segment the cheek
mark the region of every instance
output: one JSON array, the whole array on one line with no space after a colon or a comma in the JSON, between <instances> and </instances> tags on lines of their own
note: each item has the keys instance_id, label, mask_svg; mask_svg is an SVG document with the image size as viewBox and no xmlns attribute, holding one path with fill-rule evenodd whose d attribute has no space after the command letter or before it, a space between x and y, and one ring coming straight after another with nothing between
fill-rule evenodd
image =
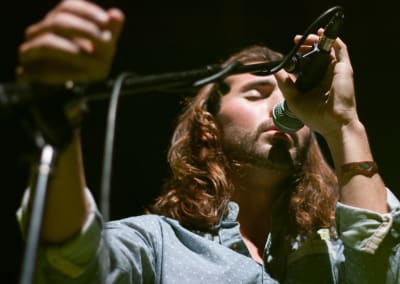
<instances>
[{"instance_id":1,"label":"cheek","mask_svg":"<svg viewBox=\"0 0 400 284\"><path fill-rule=\"evenodd\" d=\"M235 101L231 101L224 103L226 104L221 104L220 110L217 116L219 122L223 128L231 127L248 128L253 128L257 121L256 116L257 118L257 111L255 107L245 103L238 100L233 100Z\"/></svg>"}]
</instances>

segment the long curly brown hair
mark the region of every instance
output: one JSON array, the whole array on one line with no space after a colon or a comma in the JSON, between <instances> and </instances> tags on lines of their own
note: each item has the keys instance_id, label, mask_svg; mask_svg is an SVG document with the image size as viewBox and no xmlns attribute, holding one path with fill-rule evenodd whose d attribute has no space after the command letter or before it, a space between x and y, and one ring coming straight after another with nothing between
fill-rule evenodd
<instances>
[{"instance_id":1,"label":"long curly brown hair","mask_svg":"<svg viewBox=\"0 0 400 284\"><path fill-rule=\"evenodd\" d=\"M214 116L218 111L223 83L210 83L202 88L197 95L189 100L183 112L179 117L168 154L168 160L173 176L164 185L162 194L151 207L150 212L174 218L187 228L199 230L210 230L213 226L217 225L226 212L227 205L234 187L231 181L232 166L222 147L219 127L215 120ZM304 156L304 161L289 183L290 190L286 190L290 195L287 200L287 208L283 208L288 213L289 233L294 235L298 234L307 235L315 229L323 227L330 228L334 227L334 210L337 199L337 180L331 168L324 158L315 135L311 135L309 147ZM266 47L257 45L246 48L232 56L224 63L225 65L235 60L244 63L281 60L282 55Z\"/></svg>"}]
</instances>

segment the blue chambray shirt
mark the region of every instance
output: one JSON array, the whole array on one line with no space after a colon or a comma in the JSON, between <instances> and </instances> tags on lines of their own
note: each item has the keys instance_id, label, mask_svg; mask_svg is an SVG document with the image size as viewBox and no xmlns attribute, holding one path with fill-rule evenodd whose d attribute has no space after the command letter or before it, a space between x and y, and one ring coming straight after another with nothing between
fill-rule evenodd
<instances>
[{"instance_id":1,"label":"blue chambray shirt","mask_svg":"<svg viewBox=\"0 0 400 284\"><path fill-rule=\"evenodd\" d=\"M235 202L229 202L229 213L221 222L214 234L191 231L181 226L176 220L156 215L143 215L104 223L88 190L93 211L79 236L65 244L53 247L42 247L39 252L36 274L36 283L125 283L300 283L399 283L399 244L398 234L400 225L399 202L388 190L390 213L381 214L344 205L339 203L336 212L339 234L340 238L332 240L322 237L317 233L304 244L295 239L288 242L284 235L279 234L284 225L275 226L267 240L264 257L264 264L259 264L252 259L241 237L237 218L239 207ZM26 218L26 208L22 205L18 215L22 228Z\"/></svg>"}]
</instances>

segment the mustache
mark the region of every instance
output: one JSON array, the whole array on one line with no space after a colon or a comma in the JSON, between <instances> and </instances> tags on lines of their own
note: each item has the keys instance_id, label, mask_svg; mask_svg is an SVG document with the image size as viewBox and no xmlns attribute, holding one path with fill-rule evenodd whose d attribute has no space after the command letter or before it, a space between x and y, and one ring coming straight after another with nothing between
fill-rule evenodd
<instances>
[{"instance_id":1,"label":"mustache","mask_svg":"<svg viewBox=\"0 0 400 284\"><path fill-rule=\"evenodd\" d=\"M264 121L257 127L255 135L258 137L263 133L270 130L276 130L279 132L283 132L277 128L274 123L272 119L273 118ZM295 133L285 133L288 135L292 138L296 146L298 145L298 135Z\"/></svg>"}]
</instances>

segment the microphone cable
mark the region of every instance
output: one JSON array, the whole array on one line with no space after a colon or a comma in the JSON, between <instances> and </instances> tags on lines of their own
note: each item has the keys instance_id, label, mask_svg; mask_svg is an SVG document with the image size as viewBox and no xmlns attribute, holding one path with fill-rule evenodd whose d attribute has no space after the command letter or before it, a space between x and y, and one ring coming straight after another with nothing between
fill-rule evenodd
<instances>
[{"instance_id":1,"label":"microphone cable","mask_svg":"<svg viewBox=\"0 0 400 284\"><path fill-rule=\"evenodd\" d=\"M316 19L310 24L304 32L300 40L299 41L284 58L284 59L275 66L269 70L269 74L265 74L267 75L272 74L277 72L282 68L290 70L294 69L293 64L296 64L298 60L296 54L300 47L304 42L308 35L313 31L320 27L322 22L328 17L333 17L336 13L344 11L341 6L334 6L323 13Z\"/></svg>"},{"instance_id":2,"label":"microphone cable","mask_svg":"<svg viewBox=\"0 0 400 284\"><path fill-rule=\"evenodd\" d=\"M100 209L105 221L109 220L110 216L110 205L109 203L113 156L115 126L118 103L122 88L126 80L135 75L129 72L119 74L113 85L109 107L108 114L105 139L101 185L101 196ZM274 66L267 70L258 69L255 71L251 71L252 66L249 66L249 72L255 74L263 76L270 75L277 72L281 69L284 68L289 70L294 69L294 64L298 64L299 57L296 54L307 37L311 32L317 29L326 18L338 13L342 13L343 8L340 6L334 6L323 13L309 25L299 41L283 59ZM246 67L237 62L233 62L212 76L196 81L193 86L197 87L197 88L214 81L220 80L225 77L238 72L241 73L240 68Z\"/></svg>"},{"instance_id":3,"label":"microphone cable","mask_svg":"<svg viewBox=\"0 0 400 284\"><path fill-rule=\"evenodd\" d=\"M101 179L100 206L100 210L103 216L104 221L108 221L110 218L110 189L112 173L113 155L115 128L118 104L122 88L124 83L129 77L133 76L133 74L128 72L124 72L119 75L116 79L113 86L109 105L105 135L105 141L103 157L103 165Z\"/></svg>"}]
</instances>

